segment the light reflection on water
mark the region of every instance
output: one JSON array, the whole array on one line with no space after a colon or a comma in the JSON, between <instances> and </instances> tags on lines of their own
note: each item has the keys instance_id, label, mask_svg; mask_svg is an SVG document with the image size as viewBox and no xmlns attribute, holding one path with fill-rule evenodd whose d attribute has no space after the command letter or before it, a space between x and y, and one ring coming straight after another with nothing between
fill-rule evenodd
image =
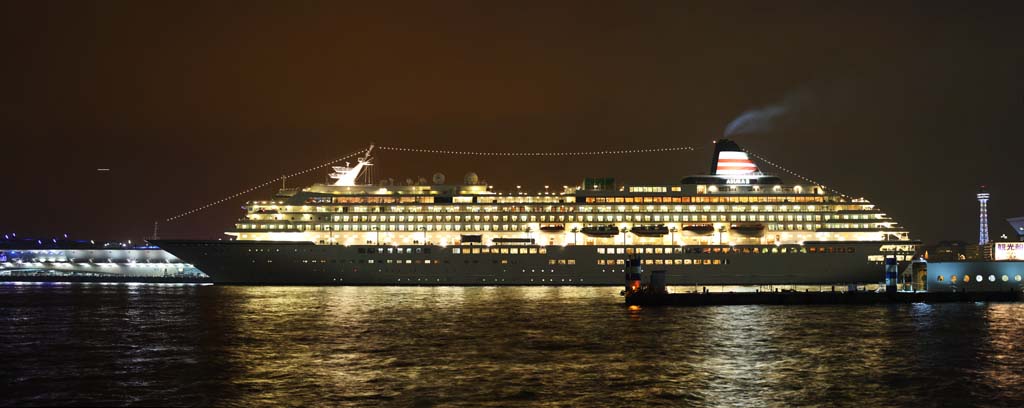
<instances>
[{"instance_id":1,"label":"light reflection on water","mask_svg":"<svg viewBox=\"0 0 1024 408\"><path fill-rule=\"evenodd\" d=\"M626 308L616 288L534 287L187 287L136 285L37 285L0 287L3 323L0 327L6 389L0 398L0 405L97 404L132 405L420 405L575 405L594 406L653 405L731 406L840 405L1022 405L1024 398L1023 304L957 304L873 306L733 306L698 308Z\"/></svg>"}]
</instances>

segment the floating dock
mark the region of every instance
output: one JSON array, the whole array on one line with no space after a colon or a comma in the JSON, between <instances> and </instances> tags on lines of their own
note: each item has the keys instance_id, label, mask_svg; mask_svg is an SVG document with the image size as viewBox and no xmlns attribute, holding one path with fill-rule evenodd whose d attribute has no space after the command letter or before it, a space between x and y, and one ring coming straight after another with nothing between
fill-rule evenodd
<instances>
[{"instance_id":1,"label":"floating dock","mask_svg":"<svg viewBox=\"0 0 1024 408\"><path fill-rule=\"evenodd\" d=\"M1013 302L1021 300L1021 292L1016 290L994 292L867 292L863 291L843 292L802 292L792 291L770 292L702 293L665 293L643 292L626 293L625 299L626 305L649 306L708 306L731 305L813 305L842 304L859 305L882 304L964 302Z\"/></svg>"},{"instance_id":2,"label":"floating dock","mask_svg":"<svg viewBox=\"0 0 1024 408\"><path fill-rule=\"evenodd\" d=\"M980 266L963 262L955 264L963 268L950 269L941 264L928 273L929 288L939 289L932 291L899 291L897 263L894 258L885 258L885 289L881 291L863 291L851 286L847 291L809 291L782 290L747 292L714 292L668 293L664 271L643 272L638 257L627 261L626 286L622 293L625 297L625 304L632 306L698 306L743 305L856 305L959 302L1019 302L1023 294L1018 274L1011 279L1012 271L1001 271L999 277L989 271L995 263L985 263ZM943 281L957 282L957 272L962 276L960 285L942 285ZM949 274L948 278L932 277L935 273ZM1017 263L1016 267L1024 266L1024 263ZM972 281L977 283L971 285L965 284ZM977 273L973 278L969 272Z\"/></svg>"}]
</instances>

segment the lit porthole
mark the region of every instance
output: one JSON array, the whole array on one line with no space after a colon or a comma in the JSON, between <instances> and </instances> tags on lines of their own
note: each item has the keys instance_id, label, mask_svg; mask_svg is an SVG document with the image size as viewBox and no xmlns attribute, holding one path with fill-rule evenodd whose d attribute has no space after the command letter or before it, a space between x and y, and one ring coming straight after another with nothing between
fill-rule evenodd
<instances>
[{"instance_id":1,"label":"lit porthole","mask_svg":"<svg viewBox=\"0 0 1024 408\"><path fill-rule=\"evenodd\" d=\"M1022 279L1021 275L1016 275L1014 279L1016 280L1014 281L1020 282Z\"/></svg>"},{"instance_id":2,"label":"lit porthole","mask_svg":"<svg viewBox=\"0 0 1024 408\"><path fill-rule=\"evenodd\" d=\"M988 279L990 283L991 282L995 282L996 278L994 275L989 275Z\"/></svg>"},{"instance_id":3,"label":"lit porthole","mask_svg":"<svg viewBox=\"0 0 1024 408\"><path fill-rule=\"evenodd\" d=\"M1003 282L1007 282L1009 279L1007 275L1002 275L1001 279Z\"/></svg>"},{"instance_id":4,"label":"lit porthole","mask_svg":"<svg viewBox=\"0 0 1024 408\"><path fill-rule=\"evenodd\" d=\"M955 275L951 275L950 279L951 283L956 283L957 281L957 276Z\"/></svg>"},{"instance_id":5,"label":"lit porthole","mask_svg":"<svg viewBox=\"0 0 1024 408\"><path fill-rule=\"evenodd\" d=\"M965 275L963 279L963 282L970 282L971 278L969 275Z\"/></svg>"},{"instance_id":6,"label":"lit porthole","mask_svg":"<svg viewBox=\"0 0 1024 408\"><path fill-rule=\"evenodd\" d=\"M984 278L982 275L976 275L975 280L976 278L976 282L982 282Z\"/></svg>"},{"instance_id":7,"label":"lit porthole","mask_svg":"<svg viewBox=\"0 0 1024 408\"><path fill-rule=\"evenodd\" d=\"M937 281L942 282L944 280L943 276L939 275L937 277Z\"/></svg>"}]
</instances>

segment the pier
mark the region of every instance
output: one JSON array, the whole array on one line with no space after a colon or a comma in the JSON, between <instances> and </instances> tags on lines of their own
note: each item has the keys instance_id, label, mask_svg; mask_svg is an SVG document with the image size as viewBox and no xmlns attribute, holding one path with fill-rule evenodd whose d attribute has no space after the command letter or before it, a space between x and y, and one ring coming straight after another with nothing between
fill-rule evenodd
<instances>
[{"instance_id":1,"label":"pier","mask_svg":"<svg viewBox=\"0 0 1024 408\"><path fill-rule=\"evenodd\" d=\"M769 292L681 293L634 292L625 294L626 305L649 306L710 306L733 305L815 305L838 304L861 305L886 304L962 302L1013 302L1021 300L1021 292L1016 290L993 292L872 292L860 291L840 292L836 291L822 292L805 292L791 291Z\"/></svg>"},{"instance_id":2,"label":"pier","mask_svg":"<svg viewBox=\"0 0 1024 408\"><path fill-rule=\"evenodd\" d=\"M666 283L666 272L661 270L645 272L638 257L633 257L628 261L625 288L622 292L626 304L632 306L704 306L737 305L854 305L965 302L1013 302L1020 301L1024 292L1019 284L1018 268L1024 263L1005 264L988 262L979 264L967 262L941 263L927 273L928 290L900 291L898 279L898 264L894 258L885 258L885 283L878 291L858 290L856 285L849 285L847 291L837 291L834 285L830 291L806 289L802 291L792 289L746 292L709 292L706 288L700 292L669 293ZM944 283L948 281L956 282L956 273L963 276L961 285L957 286ZM999 279L992 268L997 264L1001 266ZM940 279L941 274L948 274L949 279ZM969 276L971 271L978 274L974 277Z\"/></svg>"}]
</instances>

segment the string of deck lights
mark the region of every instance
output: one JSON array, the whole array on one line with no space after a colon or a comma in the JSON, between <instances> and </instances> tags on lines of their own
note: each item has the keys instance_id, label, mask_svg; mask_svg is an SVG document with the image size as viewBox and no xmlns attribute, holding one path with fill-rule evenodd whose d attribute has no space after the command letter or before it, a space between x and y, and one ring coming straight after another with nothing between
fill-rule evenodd
<instances>
[{"instance_id":1,"label":"string of deck lights","mask_svg":"<svg viewBox=\"0 0 1024 408\"><path fill-rule=\"evenodd\" d=\"M634 149L588 151L566 152L495 152L473 151L450 150L419 148L410 148L390 146L378 146L379 149L403 152L456 155L470 156L509 157L523 157L528 156L547 157L585 156L608 155L653 153L662 152L685 151L696 151L694 147L688 146Z\"/></svg>"},{"instance_id":2,"label":"string of deck lights","mask_svg":"<svg viewBox=\"0 0 1024 408\"><path fill-rule=\"evenodd\" d=\"M783 171L804 181L811 184L820 186L824 188L832 190L845 198L849 198L851 197L834 189L829 188L823 184L802 175L785 167L775 163L761 156L746 149L743 149L746 153L771 166Z\"/></svg>"},{"instance_id":3,"label":"string of deck lights","mask_svg":"<svg viewBox=\"0 0 1024 408\"><path fill-rule=\"evenodd\" d=\"M286 175L272 179L242 191L193 209L186 211L174 216L167 218L164 222L169 222L192 214L220 204L268 186L284 179L300 175L323 168L366 152L368 149L361 150L316 166L312 167Z\"/></svg>"},{"instance_id":4,"label":"string of deck lights","mask_svg":"<svg viewBox=\"0 0 1024 408\"><path fill-rule=\"evenodd\" d=\"M680 151L696 151L695 147L689 146L633 149L566 152L490 152L398 147L392 146L377 146L377 149L404 152L438 154L473 156L506 157L522 157L527 156L548 157L585 156L652 153ZM283 176L272 179L231 195L167 218L164 222L170 222L201 211L266 187L276 182L323 168L366 152L369 149L363 149L342 157L299 171ZM772 166L809 183L817 185L823 185L811 179L773 162L757 154L744 149L746 153ZM849 197L845 194L835 191L845 197Z\"/></svg>"},{"instance_id":5,"label":"string of deck lights","mask_svg":"<svg viewBox=\"0 0 1024 408\"><path fill-rule=\"evenodd\" d=\"M409 148L390 146L376 146L377 149L404 152L439 154L485 156L500 156L504 157L525 156L548 157L608 155L621 154L634 154L681 151L695 151L696 149L691 146L633 149L590 151L568 152L498 152L464 151L437 149ZM284 176L272 179L245 190L167 218L164 222L170 222L220 204L268 186L285 178L301 175L330 165L366 152L369 149L364 149L340 158L300 171Z\"/></svg>"}]
</instances>

